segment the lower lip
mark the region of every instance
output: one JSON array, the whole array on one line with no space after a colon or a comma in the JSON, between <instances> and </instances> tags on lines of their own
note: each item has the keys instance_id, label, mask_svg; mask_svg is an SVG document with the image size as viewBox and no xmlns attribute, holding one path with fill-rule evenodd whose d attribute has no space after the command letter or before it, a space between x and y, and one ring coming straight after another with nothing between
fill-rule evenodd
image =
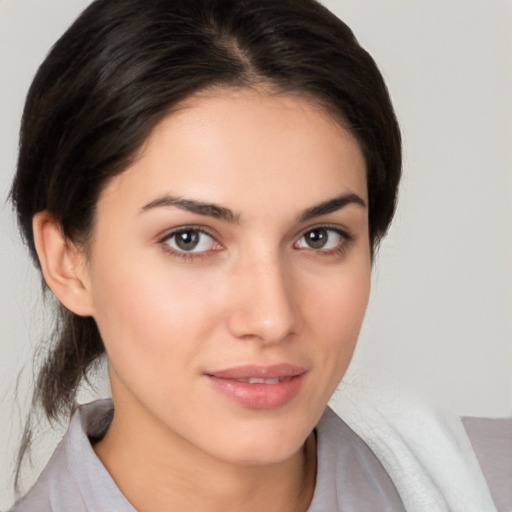
<instances>
[{"instance_id":1,"label":"lower lip","mask_svg":"<svg viewBox=\"0 0 512 512\"><path fill-rule=\"evenodd\" d=\"M233 379L221 378L209 375L207 376L213 387L232 400L247 408L256 409L271 409L281 407L293 400L299 392L304 379L305 373L275 384L251 384L237 381Z\"/></svg>"}]
</instances>

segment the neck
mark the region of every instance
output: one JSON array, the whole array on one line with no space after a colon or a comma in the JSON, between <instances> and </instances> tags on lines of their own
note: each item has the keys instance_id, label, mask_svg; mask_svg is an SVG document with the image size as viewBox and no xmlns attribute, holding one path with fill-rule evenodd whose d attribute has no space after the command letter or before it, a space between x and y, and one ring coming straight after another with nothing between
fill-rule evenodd
<instances>
[{"instance_id":1,"label":"neck","mask_svg":"<svg viewBox=\"0 0 512 512\"><path fill-rule=\"evenodd\" d=\"M165 510L193 510L197 512L213 512L229 510L238 510L242 512L293 512L305 512L312 500L316 477L316 443L314 434L310 435L301 449L287 460L267 465L232 464L215 458L191 445L181 438L176 439L166 430L152 424L149 429L147 421L142 425L144 412L125 418L122 407L116 410L112 424L104 438L94 446L94 450L130 503L140 512L151 512Z\"/></svg>"}]
</instances>

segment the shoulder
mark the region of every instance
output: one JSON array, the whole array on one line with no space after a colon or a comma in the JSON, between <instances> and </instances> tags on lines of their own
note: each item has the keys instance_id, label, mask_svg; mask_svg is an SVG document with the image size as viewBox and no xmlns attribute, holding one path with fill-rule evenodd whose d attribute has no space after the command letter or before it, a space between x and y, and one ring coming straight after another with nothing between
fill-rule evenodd
<instances>
[{"instance_id":1,"label":"shoulder","mask_svg":"<svg viewBox=\"0 0 512 512\"><path fill-rule=\"evenodd\" d=\"M9 512L21 512L35 510L39 512L63 512L66 507L73 503L73 507L77 512L81 512L85 510L82 500L80 498L80 492L74 475L74 469L69 458L69 437L74 429L72 422L66 435L57 447L45 468L29 491L22 498L17 501Z\"/></svg>"},{"instance_id":2,"label":"shoulder","mask_svg":"<svg viewBox=\"0 0 512 512\"><path fill-rule=\"evenodd\" d=\"M500 419L495 419L467 417L462 419L463 424L470 440L496 506L499 511L512 511L512 418Z\"/></svg>"},{"instance_id":3,"label":"shoulder","mask_svg":"<svg viewBox=\"0 0 512 512\"><path fill-rule=\"evenodd\" d=\"M102 437L108 428L112 419L113 407L110 400L99 400L81 407L72 417L68 431L56 449L49 462L29 492L17 502L9 512L27 512L31 511L46 512L87 512L107 509L119 512L135 512L117 487L107 471L95 454L90 440Z\"/></svg>"},{"instance_id":4,"label":"shoulder","mask_svg":"<svg viewBox=\"0 0 512 512\"><path fill-rule=\"evenodd\" d=\"M404 506L411 511L470 510L512 512L510 464L512 460L510 450L510 421L465 419L464 423L472 443L472 448L459 416L439 414L425 406L406 403L407 409L402 402L392 411L371 406L345 407L341 413L350 426L327 410L318 426L319 440L318 453L320 486L324 485L321 467L329 464L326 481L330 481L331 488L342 489L351 500L372 499L378 488L383 506L378 500L370 507L349 510L404 510ZM335 507L312 509L311 512L326 510L342 510L339 499Z\"/></svg>"},{"instance_id":5,"label":"shoulder","mask_svg":"<svg viewBox=\"0 0 512 512\"><path fill-rule=\"evenodd\" d=\"M390 477L376 456L364 441L331 409L327 408L316 428L317 440L317 480L313 500L308 512L316 512L335 511L354 512L365 510L378 510L384 512L405 512L401 499Z\"/></svg>"}]
</instances>

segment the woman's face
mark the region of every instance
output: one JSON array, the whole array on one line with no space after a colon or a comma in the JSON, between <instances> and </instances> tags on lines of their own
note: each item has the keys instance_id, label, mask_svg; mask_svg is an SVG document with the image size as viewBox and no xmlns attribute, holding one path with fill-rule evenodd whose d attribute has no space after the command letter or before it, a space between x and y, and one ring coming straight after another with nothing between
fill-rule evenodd
<instances>
[{"instance_id":1,"label":"woman's face","mask_svg":"<svg viewBox=\"0 0 512 512\"><path fill-rule=\"evenodd\" d=\"M133 166L110 181L98 201L96 222L87 257L87 283L94 316L107 349L116 416L137 427L144 438L165 439L228 462L262 464L285 460L298 451L318 420L344 373L352 356L367 303L370 278L370 261L365 163L355 139L317 106L296 97L230 89L195 95L162 122L150 136Z\"/></svg>"}]
</instances>

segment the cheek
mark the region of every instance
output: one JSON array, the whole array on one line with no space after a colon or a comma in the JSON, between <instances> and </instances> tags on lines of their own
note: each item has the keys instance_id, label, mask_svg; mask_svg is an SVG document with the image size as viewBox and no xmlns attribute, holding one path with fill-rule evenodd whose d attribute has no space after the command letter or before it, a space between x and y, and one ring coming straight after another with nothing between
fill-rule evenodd
<instances>
[{"instance_id":1,"label":"cheek","mask_svg":"<svg viewBox=\"0 0 512 512\"><path fill-rule=\"evenodd\" d=\"M318 353L322 360L322 366L329 368L332 373L329 378L336 380L341 379L350 361L355 348L368 303L370 288L370 263L369 258L362 257L357 265L348 266L330 277L329 281L323 286L309 287L315 291L308 298L309 307L307 313L309 319L308 323L315 332L315 338L321 348Z\"/></svg>"},{"instance_id":2,"label":"cheek","mask_svg":"<svg viewBox=\"0 0 512 512\"><path fill-rule=\"evenodd\" d=\"M169 364L174 361L178 364L184 364L199 351L201 342L212 325L215 305L212 296L204 293L204 286L199 276L192 276L186 272L170 272L165 264L155 264L154 259L146 265L139 259L131 261L128 255L114 265L99 264L94 268L93 297L95 308L95 317L110 360L119 373L130 372L136 369L136 373L145 372L145 377L155 378L160 368L169 371ZM110 261L107 254L103 259L98 255L96 261Z\"/></svg>"}]
</instances>

